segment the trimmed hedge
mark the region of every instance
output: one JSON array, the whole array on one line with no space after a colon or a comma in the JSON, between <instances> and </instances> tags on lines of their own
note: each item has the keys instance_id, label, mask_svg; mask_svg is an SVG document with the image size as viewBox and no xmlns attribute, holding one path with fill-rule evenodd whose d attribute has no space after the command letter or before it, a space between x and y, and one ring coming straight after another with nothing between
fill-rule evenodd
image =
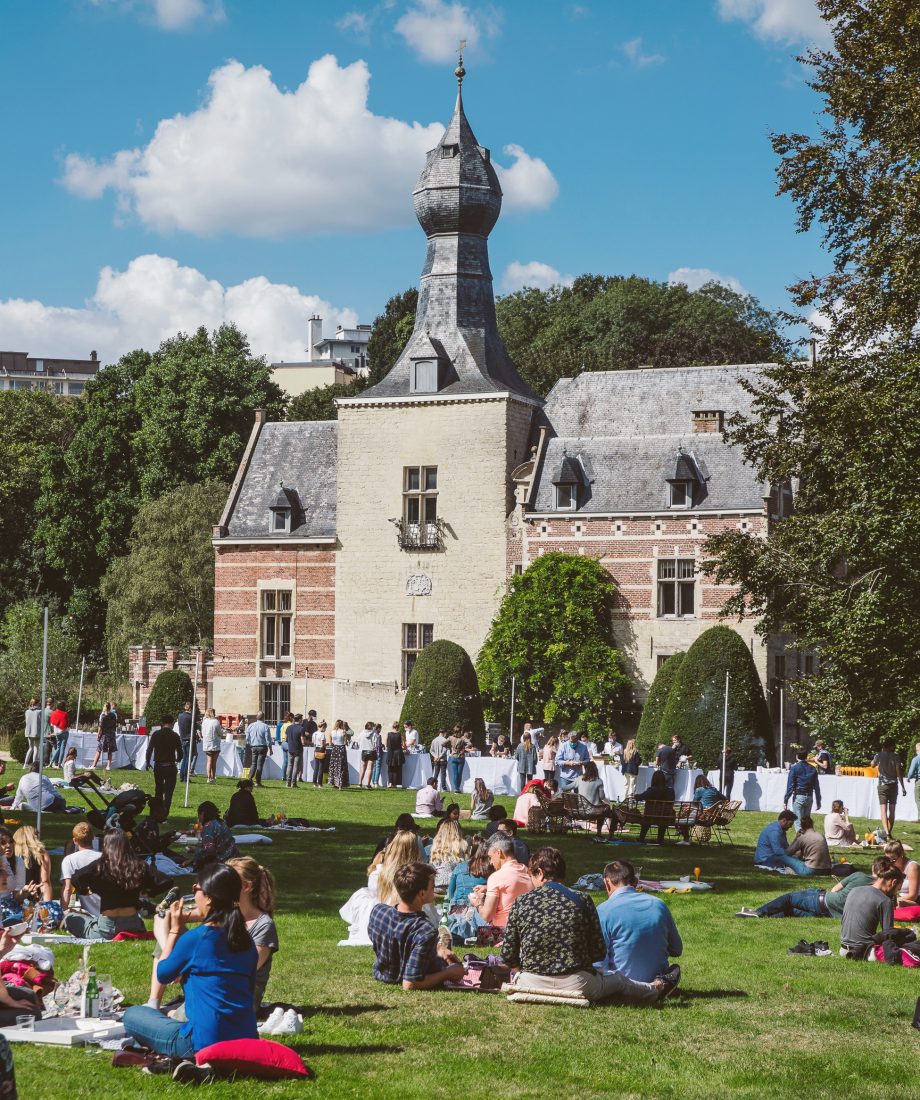
<instances>
[{"instance_id":1,"label":"trimmed hedge","mask_svg":"<svg viewBox=\"0 0 920 1100\"><path fill-rule=\"evenodd\" d=\"M424 742L429 745L441 727L450 730L456 724L472 730L476 742L481 745L484 741L484 717L477 676L470 657L462 647L448 640L437 640L427 647L419 654L410 677L400 717L401 723L410 718L418 729Z\"/></svg>"},{"instance_id":2,"label":"trimmed hedge","mask_svg":"<svg viewBox=\"0 0 920 1100\"><path fill-rule=\"evenodd\" d=\"M11 735L9 746L10 755L21 764L24 762L28 751L28 744L25 735L21 732L17 732Z\"/></svg>"},{"instance_id":3,"label":"trimmed hedge","mask_svg":"<svg viewBox=\"0 0 920 1100\"><path fill-rule=\"evenodd\" d=\"M177 717L185 704L192 702L193 693L191 680L187 673L179 669L163 671L157 678L152 689L145 708L146 725L148 730L162 721L163 716Z\"/></svg>"},{"instance_id":4,"label":"trimmed hedge","mask_svg":"<svg viewBox=\"0 0 920 1100\"><path fill-rule=\"evenodd\" d=\"M661 724L672 686L686 654L680 651L667 658L659 668L650 688L642 712L636 736L637 747L642 761L650 761L654 759L656 750L661 741L659 734Z\"/></svg>"},{"instance_id":5,"label":"trimmed hedge","mask_svg":"<svg viewBox=\"0 0 920 1100\"><path fill-rule=\"evenodd\" d=\"M674 678L659 730L659 740L666 741L680 733L701 768L707 770L719 767L723 740L723 715L726 669L730 674L728 717L728 741L741 767L756 767L759 753L755 740L761 738L767 758L773 759L772 726L758 673L747 645L738 633L727 626L720 625L705 630L690 647Z\"/></svg>"}]
</instances>

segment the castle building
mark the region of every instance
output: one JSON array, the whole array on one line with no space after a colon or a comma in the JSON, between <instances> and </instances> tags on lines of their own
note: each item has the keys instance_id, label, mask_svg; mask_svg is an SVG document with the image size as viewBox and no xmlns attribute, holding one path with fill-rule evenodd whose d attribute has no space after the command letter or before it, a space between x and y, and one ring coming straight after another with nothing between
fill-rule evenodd
<instances>
[{"instance_id":1,"label":"castle building","mask_svg":"<svg viewBox=\"0 0 920 1100\"><path fill-rule=\"evenodd\" d=\"M785 494L762 484L720 432L727 417L749 408L748 382L764 369L763 364L589 373L560 381L544 401L521 379L498 334L487 240L499 216L502 194L489 152L473 135L459 90L455 110L440 143L429 152L413 194L415 212L428 241L414 331L390 373L357 397L339 401L337 422L269 423L259 414L220 522L213 530L216 586L211 702L220 713L265 711L270 718L307 704L330 718L388 721L398 716L406 683L418 653L435 639L448 637L476 658L511 576L548 550L598 557L618 583L619 599L613 626L641 698L661 661L715 622L726 594L699 572L702 542L712 532L735 528L761 534L790 504ZM735 625L748 642L766 683L770 648L747 622Z\"/></svg>"}]
</instances>

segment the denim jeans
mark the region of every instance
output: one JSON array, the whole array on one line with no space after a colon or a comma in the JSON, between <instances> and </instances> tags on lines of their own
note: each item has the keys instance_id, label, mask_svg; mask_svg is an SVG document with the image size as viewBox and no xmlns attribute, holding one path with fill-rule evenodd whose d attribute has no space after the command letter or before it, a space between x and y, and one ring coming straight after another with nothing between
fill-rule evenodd
<instances>
[{"instance_id":1,"label":"denim jeans","mask_svg":"<svg viewBox=\"0 0 920 1100\"><path fill-rule=\"evenodd\" d=\"M262 774L268 751L267 746L254 746L251 747L251 758L252 762L249 771L248 778L253 781L258 785L261 785L262 778Z\"/></svg>"},{"instance_id":2,"label":"denim jeans","mask_svg":"<svg viewBox=\"0 0 920 1100\"><path fill-rule=\"evenodd\" d=\"M443 759L434 761L432 767L432 775L435 779L440 790L447 790L447 761Z\"/></svg>"},{"instance_id":3,"label":"denim jeans","mask_svg":"<svg viewBox=\"0 0 920 1100\"><path fill-rule=\"evenodd\" d=\"M184 782L186 778L186 768L189 758L189 754L191 751L191 761L190 763L192 774L195 774L195 766L198 754L197 738L194 742L182 741L183 756L180 765L180 778Z\"/></svg>"},{"instance_id":4,"label":"denim jeans","mask_svg":"<svg viewBox=\"0 0 920 1100\"><path fill-rule=\"evenodd\" d=\"M195 1053L190 1036L181 1035L183 1025L171 1019L159 1010L147 1005L129 1007L124 1014L123 1025L127 1033L143 1045L157 1052L171 1057L183 1059L194 1059Z\"/></svg>"},{"instance_id":5,"label":"denim jeans","mask_svg":"<svg viewBox=\"0 0 920 1100\"><path fill-rule=\"evenodd\" d=\"M822 900L824 892L816 889L806 889L785 894L766 903L756 910L761 917L829 917L830 914Z\"/></svg>"},{"instance_id":6,"label":"denim jeans","mask_svg":"<svg viewBox=\"0 0 920 1100\"><path fill-rule=\"evenodd\" d=\"M451 756L448 761L451 778L451 788L454 793L459 793L462 789L462 778L464 766L464 761L463 757L455 757Z\"/></svg>"},{"instance_id":7,"label":"denim jeans","mask_svg":"<svg viewBox=\"0 0 920 1100\"><path fill-rule=\"evenodd\" d=\"M295 753L288 750L285 756L285 771L284 778L289 786L295 786L302 780L303 762L303 751Z\"/></svg>"},{"instance_id":8,"label":"denim jeans","mask_svg":"<svg viewBox=\"0 0 920 1100\"><path fill-rule=\"evenodd\" d=\"M779 870L785 867L789 867L798 875L804 877L810 876L815 874L815 870L807 865L805 862L797 858L783 854L784 855L770 856L759 865Z\"/></svg>"},{"instance_id":9,"label":"denim jeans","mask_svg":"<svg viewBox=\"0 0 920 1100\"><path fill-rule=\"evenodd\" d=\"M374 758L371 779L371 784L373 787L377 787L380 780L381 766L381 755L379 750L375 759Z\"/></svg>"},{"instance_id":10,"label":"denim jeans","mask_svg":"<svg viewBox=\"0 0 920 1100\"><path fill-rule=\"evenodd\" d=\"M796 817L796 828L801 830L801 819L807 816L811 816L813 804L813 795L796 794L792 796L791 804L791 808Z\"/></svg>"},{"instance_id":11,"label":"denim jeans","mask_svg":"<svg viewBox=\"0 0 920 1100\"><path fill-rule=\"evenodd\" d=\"M146 932L146 927L143 920L138 916L111 917L103 915L97 917L81 913L68 913L64 921L65 926L72 935L78 938L106 941L111 941L120 932Z\"/></svg>"},{"instance_id":12,"label":"denim jeans","mask_svg":"<svg viewBox=\"0 0 920 1100\"><path fill-rule=\"evenodd\" d=\"M282 779L288 774L289 748L286 741L281 741L282 755Z\"/></svg>"}]
</instances>

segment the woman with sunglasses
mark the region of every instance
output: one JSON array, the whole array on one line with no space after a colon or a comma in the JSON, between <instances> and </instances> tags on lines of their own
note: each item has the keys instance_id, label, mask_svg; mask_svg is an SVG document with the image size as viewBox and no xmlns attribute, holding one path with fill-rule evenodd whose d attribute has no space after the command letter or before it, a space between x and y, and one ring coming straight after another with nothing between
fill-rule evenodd
<instances>
[{"instance_id":1,"label":"woman with sunglasses","mask_svg":"<svg viewBox=\"0 0 920 1100\"><path fill-rule=\"evenodd\" d=\"M155 965L155 980L163 985L179 980L184 986L186 1022L175 1021L150 1004L129 1007L122 1022L128 1034L154 1051L177 1059L194 1059L195 1053L216 1042L258 1037L253 1001L257 953L239 906L243 882L236 870L223 864L210 864L201 873L194 889L195 907L203 923L191 931L187 929L188 917L180 900L173 903L168 911L159 961Z\"/></svg>"}]
</instances>

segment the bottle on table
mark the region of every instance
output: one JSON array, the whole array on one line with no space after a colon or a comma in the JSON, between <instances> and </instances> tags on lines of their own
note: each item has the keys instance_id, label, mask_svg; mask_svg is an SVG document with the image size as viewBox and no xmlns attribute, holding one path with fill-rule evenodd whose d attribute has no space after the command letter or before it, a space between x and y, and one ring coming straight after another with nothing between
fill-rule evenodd
<instances>
[{"instance_id":1,"label":"bottle on table","mask_svg":"<svg viewBox=\"0 0 920 1100\"><path fill-rule=\"evenodd\" d=\"M81 1016L86 1019L99 1017L99 989L96 977L95 967L90 966L82 997Z\"/></svg>"}]
</instances>

